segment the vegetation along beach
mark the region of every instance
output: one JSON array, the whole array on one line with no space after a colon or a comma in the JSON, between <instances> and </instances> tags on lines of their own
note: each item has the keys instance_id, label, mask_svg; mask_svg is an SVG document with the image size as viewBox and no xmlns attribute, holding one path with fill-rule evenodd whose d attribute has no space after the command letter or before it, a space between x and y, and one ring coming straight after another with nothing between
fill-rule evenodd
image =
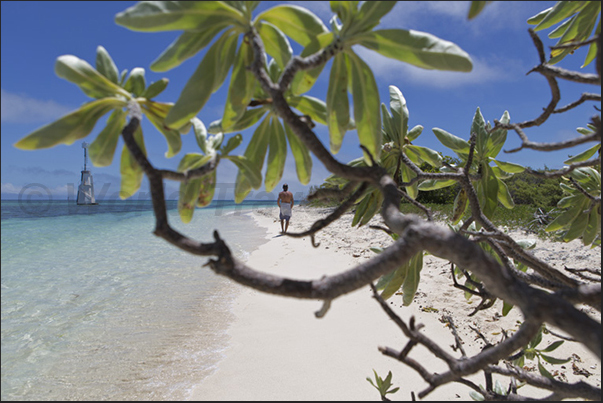
<instances>
[{"instance_id":1,"label":"vegetation along beach","mask_svg":"<svg viewBox=\"0 0 603 403\"><path fill-rule=\"evenodd\" d=\"M2 2L2 400L601 400L601 73L600 2L364 2L153 1L147 2ZM24 19L49 35L34 38Z\"/></svg>"}]
</instances>

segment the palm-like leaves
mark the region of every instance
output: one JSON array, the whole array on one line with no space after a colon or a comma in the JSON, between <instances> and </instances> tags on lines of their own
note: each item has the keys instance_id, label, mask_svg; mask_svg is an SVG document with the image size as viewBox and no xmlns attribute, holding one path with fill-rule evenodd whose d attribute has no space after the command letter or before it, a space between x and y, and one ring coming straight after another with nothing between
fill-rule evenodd
<instances>
[{"instance_id":1,"label":"palm-like leaves","mask_svg":"<svg viewBox=\"0 0 603 403\"><path fill-rule=\"evenodd\" d=\"M379 159L382 148L380 104L377 87L371 68L352 50L352 45L358 44L391 57L426 68L466 71L472 69L469 57L455 45L426 34L402 30L373 30L396 2L331 2L331 7L343 24L333 23L334 31L330 32L320 19L303 7L284 5L273 7L252 18L252 12L257 6L257 1L171 2L139 2L115 16L116 23L133 30L148 32L178 30L183 32L150 66L155 71L168 71L209 46L197 69L189 79L174 105L151 101L168 85L165 79L147 86L142 68L134 68L126 78L127 71L120 73L108 53L99 46L95 69L75 56L63 56L57 61L56 74L77 84L87 95L96 99L73 113L21 140L16 146L23 148L40 148L62 143L70 144L88 135L100 117L113 110L106 127L91 146L92 163L103 166L111 163L121 127L126 123L124 109L128 102L137 102L141 110L165 137L168 144L167 158L177 154L181 147L180 134L188 131L195 116L205 105L212 94L222 86L228 73L232 71L223 117L210 125L209 132L219 144L196 159L196 164L218 150L239 167L235 198L242 201L250 190L261 186L261 173L267 154L268 164L264 180L268 191L272 190L282 176L288 144L294 156L299 180L305 185L310 180L312 160L306 147L277 117L270 105L270 99L258 85L248 68L254 57L251 47L242 37L255 28L272 60L266 67L272 80L276 83L292 56L291 39L304 47L301 56L309 56L338 42L344 51L336 55L330 76L327 102L304 95L314 84L325 64L297 73L285 95L289 105L316 123L327 125L331 131L331 151L337 152L347 130L356 127L361 143L372 157ZM223 134L243 130L261 121L243 156L230 156L228 146L221 147ZM128 183L122 187L122 197L135 191L141 174L126 154L122 154L122 172ZM206 196L197 199L197 205L203 205L211 193L212 180L204 180L198 189ZM182 206L190 207L198 184L184 189ZM352 94L354 119L350 116L347 90ZM426 157L419 148L413 150L416 159ZM136 138L143 147L144 139L141 131ZM252 102L259 103L260 107L250 108ZM190 154L181 169L190 162Z\"/></svg>"},{"instance_id":2,"label":"palm-like leaves","mask_svg":"<svg viewBox=\"0 0 603 403\"><path fill-rule=\"evenodd\" d=\"M523 172L525 168L517 164L500 161L495 159L506 140L507 131L502 129L489 132L490 124L485 121L478 107L471 124L471 132L476 135L476 146L474 152L473 164L469 169L472 174L480 173L480 179L474 183L482 210L486 217L491 217L499 202L508 209L515 207L513 201L503 180L517 173ZM438 128L434 128L433 132L442 144L456 153L465 165L469 155L470 146L469 142ZM460 220L468 206L467 194L461 189L454 202L454 208L451 218L452 222L456 223ZM457 181L445 180L426 180L419 185L419 190L432 190L453 185ZM509 113L505 111L500 120L504 125L510 121ZM449 171L444 166L441 171ZM492 161L497 166L491 166Z\"/></svg>"},{"instance_id":3,"label":"palm-like leaves","mask_svg":"<svg viewBox=\"0 0 603 403\"><path fill-rule=\"evenodd\" d=\"M109 54L101 45L97 49L96 68L73 55L65 55L58 58L55 65L55 71L58 76L76 84L88 96L95 99L76 110L47 125L36 130L14 144L18 148L29 150L52 147L59 144L70 144L89 135L101 117L111 112L105 126L90 146L90 158L95 166L106 166L111 164L116 150L118 138L125 124L126 114L124 110L130 101L138 103L141 110L166 138L168 145L167 158L179 153L181 146L180 131L166 128L164 121L173 104L156 102L151 100L167 87L167 79L163 79L146 86L143 68L134 68L125 81L127 70L118 78L117 68ZM124 145L121 162L122 183L119 197L128 198L139 189L142 178L142 172ZM135 133L136 140L144 151L144 142L142 128Z\"/></svg>"}]
</instances>

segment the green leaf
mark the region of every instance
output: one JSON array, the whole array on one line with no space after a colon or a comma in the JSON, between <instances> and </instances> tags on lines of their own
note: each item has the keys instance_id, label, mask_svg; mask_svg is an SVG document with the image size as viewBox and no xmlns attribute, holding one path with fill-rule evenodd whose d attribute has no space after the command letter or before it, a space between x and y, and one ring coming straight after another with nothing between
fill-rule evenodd
<instances>
[{"instance_id":1,"label":"green leaf","mask_svg":"<svg viewBox=\"0 0 603 403\"><path fill-rule=\"evenodd\" d=\"M148 109L143 107L142 110L146 117L147 116L149 120L158 131L163 134L168 144L168 151L166 151L165 156L166 158L170 158L177 154L180 151L182 144L180 132L177 130L168 128L165 124L165 120L166 114L162 114L158 113L154 110Z\"/></svg>"},{"instance_id":2,"label":"green leaf","mask_svg":"<svg viewBox=\"0 0 603 403\"><path fill-rule=\"evenodd\" d=\"M442 166L442 159L441 155L437 152L428 148L419 146L412 145L408 145L404 148L406 152L411 152L416 154L422 161L426 162L436 169Z\"/></svg>"},{"instance_id":3,"label":"green leaf","mask_svg":"<svg viewBox=\"0 0 603 403\"><path fill-rule=\"evenodd\" d=\"M548 14L552 9L552 7L550 7L529 18L526 22L531 25L536 25L540 23Z\"/></svg>"},{"instance_id":4,"label":"green leaf","mask_svg":"<svg viewBox=\"0 0 603 403\"><path fill-rule=\"evenodd\" d=\"M538 367L540 374L550 379L554 379L553 375L548 372L544 366L539 362L538 363Z\"/></svg>"},{"instance_id":5,"label":"green leaf","mask_svg":"<svg viewBox=\"0 0 603 403\"><path fill-rule=\"evenodd\" d=\"M584 245L589 245L593 243L593 242L600 233L601 229L601 222L600 205L599 208L593 208L589 214L588 223L584 231L582 240Z\"/></svg>"},{"instance_id":6,"label":"green leaf","mask_svg":"<svg viewBox=\"0 0 603 403\"><path fill-rule=\"evenodd\" d=\"M506 184L502 181L500 179L496 179L498 180L498 194L497 196L499 201L502 205L508 209L510 209L514 208L515 204Z\"/></svg>"},{"instance_id":7,"label":"green leaf","mask_svg":"<svg viewBox=\"0 0 603 403\"><path fill-rule=\"evenodd\" d=\"M287 145L285 133L283 127L278 118L274 117L271 122L270 133L269 148L268 163L265 176L265 184L266 192L271 192L276 186L280 180L284 172L286 156L287 154Z\"/></svg>"},{"instance_id":8,"label":"green leaf","mask_svg":"<svg viewBox=\"0 0 603 403\"><path fill-rule=\"evenodd\" d=\"M245 26L246 20L242 13L238 10L221 1L201 2L175 1L143 1L117 14L114 20L117 24L136 31L152 32L176 30L201 30L212 24L227 22L231 24L237 23Z\"/></svg>"},{"instance_id":9,"label":"green leaf","mask_svg":"<svg viewBox=\"0 0 603 403\"><path fill-rule=\"evenodd\" d=\"M562 23L558 26L551 32L548 35L549 38L554 39L562 37L569 27L573 22L576 18L578 16L573 16Z\"/></svg>"},{"instance_id":10,"label":"green leaf","mask_svg":"<svg viewBox=\"0 0 603 403\"><path fill-rule=\"evenodd\" d=\"M537 346L539 345L539 344L542 340L542 333L543 327L541 327L536 335L532 339L529 343L529 349L527 350L533 349ZM526 355L528 355L528 351L526 351Z\"/></svg>"},{"instance_id":11,"label":"green leaf","mask_svg":"<svg viewBox=\"0 0 603 403\"><path fill-rule=\"evenodd\" d=\"M271 116L269 113L256 129L249 143L245 152L245 157L260 171L261 171L264 161L270 137L270 122ZM235 203L241 203L251 190L252 186L244 173L238 172L235 184Z\"/></svg>"},{"instance_id":12,"label":"green leaf","mask_svg":"<svg viewBox=\"0 0 603 403\"><path fill-rule=\"evenodd\" d=\"M213 199L215 190L216 182L216 170L214 170L201 178L201 184L198 195L196 203L197 207L205 207L210 204Z\"/></svg>"},{"instance_id":13,"label":"green leaf","mask_svg":"<svg viewBox=\"0 0 603 403\"><path fill-rule=\"evenodd\" d=\"M212 154L216 151L210 148L207 141L207 131L205 126L201 120L195 117L190 121L192 122L196 140L199 147L206 155Z\"/></svg>"},{"instance_id":14,"label":"green leaf","mask_svg":"<svg viewBox=\"0 0 603 403\"><path fill-rule=\"evenodd\" d=\"M571 224L567 232L564 234L563 239L566 243L581 236L585 230L588 224L589 215L582 212L580 212Z\"/></svg>"},{"instance_id":15,"label":"green leaf","mask_svg":"<svg viewBox=\"0 0 603 403\"><path fill-rule=\"evenodd\" d=\"M202 178L197 178L184 182L180 183L179 194L178 209L181 220L185 224L189 223L192 219L196 204L196 201L201 189L202 182Z\"/></svg>"},{"instance_id":16,"label":"green leaf","mask_svg":"<svg viewBox=\"0 0 603 403\"><path fill-rule=\"evenodd\" d=\"M484 157L494 157L498 155L503 146L506 141L507 135L507 130L503 129L497 129L492 132L488 137ZM508 112L509 111L505 111L500 119L500 123L504 124L508 124L510 121L510 116Z\"/></svg>"},{"instance_id":17,"label":"green leaf","mask_svg":"<svg viewBox=\"0 0 603 403\"><path fill-rule=\"evenodd\" d=\"M119 85L119 73L117 68L114 62L104 47L98 45L97 49L96 62L96 70L108 79L115 84Z\"/></svg>"},{"instance_id":18,"label":"green leaf","mask_svg":"<svg viewBox=\"0 0 603 403\"><path fill-rule=\"evenodd\" d=\"M129 70L125 69L121 72L119 84L120 87L124 84L126 76Z\"/></svg>"},{"instance_id":19,"label":"green leaf","mask_svg":"<svg viewBox=\"0 0 603 403\"><path fill-rule=\"evenodd\" d=\"M252 109L248 108L243 115L235 124L225 130L222 126L222 120L217 120L211 123L207 131L212 134L221 133L229 133L237 131L241 131L248 128L258 122L270 108L263 106L261 107Z\"/></svg>"},{"instance_id":20,"label":"green leaf","mask_svg":"<svg viewBox=\"0 0 603 403\"><path fill-rule=\"evenodd\" d=\"M443 145L452 150L458 155L462 158L466 159L469 153L470 146L468 142L439 128L433 128L432 130L438 139Z\"/></svg>"},{"instance_id":21,"label":"green leaf","mask_svg":"<svg viewBox=\"0 0 603 403\"><path fill-rule=\"evenodd\" d=\"M423 265L423 252L421 251L411 258L409 264L409 269L403 285L403 305L408 306L412 303L420 281L420 273L422 269Z\"/></svg>"},{"instance_id":22,"label":"green leaf","mask_svg":"<svg viewBox=\"0 0 603 403\"><path fill-rule=\"evenodd\" d=\"M88 96L92 98L98 98L111 97L117 95L121 95L130 98L129 93L116 84L111 81L96 70L85 61L74 56L70 55L64 55L57 58L55 65L55 74L59 77L67 80L78 85L83 92Z\"/></svg>"},{"instance_id":23,"label":"green leaf","mask_svg":"<svg viewBox=\"0 0 603 403\"><path fill-rule=\"evenodd\" d=\"M261 37L265 47L266 53L273 57L279 67L282 69L287 65L292 56L293 51L287 38L279 28L268 22L260 22L257 26L259 35Z\"/></svg>"},{"instance_id":24,"label":"green leaf","mask_svg":"<svg viewBox=\"0 0 603 403\"><path fill-rule=\"evenodd\" d=\"M186 153L180 161L177 168L177 172L183 172L188 171L199 168L205 165L211 159L211 155L205 155L197 153Z\"/></svg>"},{"instance_id":25,"label":"green leaf","mask_svg":"<svg viewBox=\"0 0 603 403\"><path fill-rule=\"evenodd\" d=\"M540 356L547 362L551 364L558 365L568 363L571 359L572 358L562 359L561 359L549 356L541 353Z\"/></svg>"},{"instance_id":26,"label":"green leaf","mask_svg":"<svg viewBox=\"0 0 603 403\"><path fill-rule=\"evenodd\" d=\"M453 210L451 218L451 224L457 224L463 216L465 212L466 208L468 204L468 198L465 189L461 188L457 194L454 201L453 206Z\"/></svg>"},{"instance_id":27,"label":"green leaf","mask_svg":"<svg viewBox=\"0 0 603 403\"><path fill-rule=\"evenodd\" d=\"M402 179L404 182L408 182L417 176L415 172L411 170L407 165L401 165L401 169ZM405 189L407 193L412 199L416 199L418 195L419 188L417 183L410 186L406 186Z\"/></svg>"},{"instance_id":28,"label":"green leaf","mask_svg":"<svg viewBox=\"0 0 603 403\"><path fill-rule=\"evenodd\" d=\"M345 54L340 53L334 57L329 79L329 86L328 86L326 107L327 111L327 123L329 131L330 143L330 149L333 154L336 154L340 148L350 120L349 107L349 102L347 90L348 80L348 75L345 58Z\"/></svg>"},{"instance_id":29,"label":"green leaf","mask_svg":"<svg viewBox=\"0 0 603 403\"><path fill-rule=\"evenodd\" d=\"M357 225L366 212L367 208L368 208L371 197L371 193L367 193L362 199L356 208L355 214L352 220L351 226L353 227Z\"/></svg>"},{"instance_id":30,"label":"green leaf","mask_svg":"<svg viewBox=\"0 0 603 403\"><path fill-rule=\"evenodd\" d=\"M320 64L319 66L311 69L298 72L295 76L290 86L292 94L297 95L303 94L311 89L326 64ZM302 57L306 57L315 53L324 48L333 42L333 33L329 32L326 32L313 38L310 43L306 46L300 55Z\"/></svg>"},{"instance_id":31,"label":"green leaf","mask_svg":"<svg viewBox=\"0 0 603 403\"><path fill-rule=\"evenodd\" d=\"M296 165L296 170L299 181L302 185L306 185L310 182L312 170L312 159L308 150L304 143L292 132L288 125L285 125L285 131Z\"/></svg>"},{"instance_id":32,"label":"green leaf","mask_svg":"<svg viewBox=\"0 0 603 403\"><path fill-rule=\"evenodd\" d=\"M89 148L88 153L93 164L98 167L102 167L111 165L113 158L121 132L126 124L126 120L127 112L121 109L117 109L111 114L105 127L91 144Z\"/></svg>"},{"instance_id":33,"label":"green leaf","mask_svg":"<svg viewBox=\"0 0 603 403\"><path fill-rule=\"evenodd\" d=\"M161 78L163 79L156 81L151 84L142 92L141 97L143 97L149 99L149 100L155 97L165 90L168 84L169 80L165 78Z\"/></svg>"},{"instance_id":34,"label":"green leaf","mask_svg":"<svg viewBox=\"0 0 603 403\"><path fill-rule=\"evenodd\" d=\"M513 307L513 305L508 303L505 301L503 301L503 305L502 314L503 316L507 316L510 311Z\"/></svg>"},{"instance_id":35,"label":"green leaf","mask_svg":"<svg viewBox=\"0 0 603 403\"><path fill-rule=\"evenodd\" d=\"M416 125L409 131L406 137L407 140L411 142L413 141L421 135L423 128L423 126L421 125Z\"/></svg>"},{"instance_id":36,"label":"green leaf","mask_svg":"<svg viewBox=\"0 0 603 403\"><path fill-rule=\"evenodd\" d=\"M550 232L559 230L564 228L570 225L570 223L574 221L584 210L588 201L586 197L582 197L572 206L566 211L553 220L545 229L545 231Z\"/></svg>"},{"instance_id":37,"label":"green leaf","mask_svg":"<svg viewBox=\"0 0 603 403\"><path fill-rule=\"evenodd\" d=\"M478 157L485 158L485 154L488 137L486 130L486 123L481 112L479 106L475 113L472 123L471 129L471 133L476 135L476 149Z\"/></svg>"},{"instance_id":38,"label":"green leaf","mask_svg":"<svg viewBox=\"0 0 603 403\"><path fill-rule=\"evenodd\" d=\"M504 179L503 180L511 178L514 174L507 172L501 169L497 166L491 166L491 169L495 176L500 179Z\"/></svg>"},{"instance_id":39,"label":"green leaf","mask_svg":"<svg viewBox=\"0 0 603 403\"><path fill-rule=\"evenodd\" d=\"M568 26L563 35L559 40L557 44L558 45L575 42L581 42L588 39L600 15L601 7L601 2L589 1ZM574 52L575 48L569 47L571 48L555 49L551 49L551 58L549 61L550 64L554 64L562 60L565 56Z\"/></svg>"},{"instance_id":40,"label":"green leaf","mask_svg":"<svg viewBox=\"0 0 603 403\"><path fill-rule=\"evenodd\" d=\"M369 198L368 205L366 210L358 225L360 227L365 225L369 223L369 222L379 211L383 202L383 197L381 191L374 191Z\"/></svg>"},{"instance_id":41,"label":"green leaf","mask_svg":"<svg viewBox=\"0 0 603 403\"><path fill-rule=\"evenodd\" d=\"M146 87L145 77L144 76L145 72L143 68L135 67L137 68L132 69L128 78L123 87L126 91L131 92L136 97L140 96L144 91Z\"/></svg>"},{"instance_id":42,"label":"green leaf","mask_svg":"<svg viewBox=\"0 0 603 403\"><path fill-rule=\"evenodd\" d=\"M228 30L209 48L205 56L194 73L190 78L181 93L178 100L171 110L166 119L166 124L170 127L181 127L201 110L209 98L211 94L217 90L222 84L234 60L237 43L237 36L232 30Z\"/></svg>"},{"instance_id":43,"label":"green leaf","mask_svg":"<svg viewBox=\"0 0 603 403\"><path fill-rule=\"evenodd\" d=\"M243 41L240 46L234 65L230 83L222 121L222 126L228 129L238 121L244 114L252 98L256 81L252 72L247 67L253 62L253 50L250 45Z\"/></svg>"},{"instance_id":44,"label":"green leaf","mask_svg":"<svg viewBox=\"0 0 603 403\"><path fill-rule=\"evenodd\" d=\"M383 130L383 136L384 142L388 143L393 142L395 147L401 148L401 146L398 142L399 138L395 133L393 127L392 116L384 103L381 103L381 110Z\"/></svg>"},{"instance_id":45,"label":"green leaf","mask_svg":"<svg viewBox=\"0 0 603 403\"><path fill-rule=\"evenodd\" d=\"M372 72L369 66L365 64L363 60L350 50L346 55L349 62L351 72L349 77L352 90L352 94L354 102L354 117L356 124L360 144L365 146L368 151L375 160L380 159L381 147L382 143L380 105L378 88ZM365 154L365 160L368 164L371 160Z\"/></svg>"},{"instance_id":46,"label":"green leaf","mask_svg":"<svg viewBox=\"0 0 603 403\"><path fill-rule=\"evenodd\" d=\"M239 170L247 180L253 188L258 188L261 186L262 178L261 171L257 167L257 166L244 156L235 156L227 155L223 157L233 162L239 169Z\"/></svg>"},{"instance_id":47,"label":"green leaf","mask_svg":"<svg viewBox=\"0 0 603 403\"><path fill-rule=\"evenodd\" d=\"M279 5L264 12L257 16L256 21L264 20L272 24L281 30L286 35L291 38L304 47L310 44L311 41L321 34L329 31L319 18L307 9L298 6L290 5Z\"/></svg>"},{"instance_id":48,"label":"green leaf","mask_svg":"<svg viewBox=\"0 0 603 403\"><path fill-rule=\"evenodd\" d=\"M499 186L499 181L494 174L491 169L486 163L481 163L482 173L481 179L478 185L478 196L484 215L489 218L491 217L498 204Z\"/></svg>"},{"instance_id":49,"label":"green leaf","mask_svg":"<svg viewBox=\"0 0 603 403\"><path fill-rule=\"evenodd\" d=\"M330 1L329 3L331 9L339 18L345 27L351 26L353 21L358 11L358 7L359 1Z\"/></svg>"},{"instance_id":50,"label":"green leaf","mask_svg":"<svg viewBox=\"0 0 603 403\"><path fill-rule=\"evenodd\" d=\"M440 180L432 179L424 181L418 185L418 190L422 191L426 191L439 189L451 186L457 183L457 181L455 180Z\"/></svg>"},{"instance_id":51,"label":"green leaf","mask_svg":"<svg viewBox=\"0 0 603 403\"><path fill-rule=\"evenodd\" d=\"M517 164L506 162L496 160L492 159L498 167L502 170L509 173L520 173L525 171L525 167L522 166Z\"/></svg>"},{"instance_id":52,"label":"green leaf","mask_svg":"<svg viewBox=\"0 0 603 403\"><path fill-rule=\"evenodd\" d=\"M53 147L58 144L65 144L69 145L80 139L85 138L92 130L101 116L114 109L122 108L128 106L124 100L116 98L104 98L84 104L81 108L62 117L56 121L42 127L36 130L14 144L14 147L25 150L30 150Z\"/></svg>"},{"instance_id":53,"label":"green leaf","mask_svg":"<svg viewBox=\"0 0 603 403\"><path fill-rule=\"evenodd\" d=\"M313 121L326 125L327 125L327 111L325 102L317 98L305 95L301 96L290 96L287 100L290 106L295 108L304 114L310 116Z\"/></svg>"},{"instance_id":54,"label":"green leaf","mask_svg":"<svg viewBox=\"0 0 603 403\"><path fill-rule=\"evenodd\" d=\"M547 347L544 349L540 351L544 352L551 352L553 351L562 345L564 342L563 340L559 340L552 343Z\"/></svg>"},{"instance_id":55,"label":"green leaf","mask_svg":"<svg viewBox=\"0 0 603 403\"><path fill-rule=\"evenodd\" d=\"M573 164L573 163L585 161L592 157L601 148L601 144L596 144L596 145L581 153L568 159L568 160L564 161L564 164Z\"/></svg>"},{"instance_id":56,"label":"green leaf","mask_svg":"<svg viewBox=\"0 0 603 403\"><path fill-rule=\"evenodd\" d=\"M345 27L350 26L355 18L358 11L358 7L359 1L330 1L330 7L333 12L337 14L337 15Z\"/></svg>"},{"instance_id":57,"label":"green leaf","mask_svg":"<svg viewBox=\"0 0 603 403\"><path fill-rule=\"evenodd\" d=\"M225 21L221 23L209 24L200 31L185 31L160 55L151 63L150 70L157 72L164 72L178 66L186 60L195 55L209 44L214 37L228 25Z\"/></svg>"},{"instance_id":58,"label":"green leaf","mask_svg":"<svg viewBox=\"0 0 603 403\"><path fill-rule=\"evenodd\" d=\"M383 278L388 277L382 286L384 289L381 294L381 297L385 300L389 299L393 295L400 289L406 277L407 273L409 269L409 263L407 263L394 270L388 275L381 277ZM380 280L377 286L379 286Z\"/></svg>"},{"instance_id":59,"label":"green leaf","mask_svg":"<svg viewBox=\"0 0 603 403\"><path fill-rule=\"evenodd\" d=\"M470 7L470 9L468 13L468 19L470 20L476 17L485 7L489 2L490 1L472 1Z\"/></svg>"},{"instance_id":60,"label":"green leaf","mask_svg":"<svg viewBox=\"0 0 603 403\"><path fill-rule=\"evenodd\" d=\"M595 58L597 53L597 49L598 47L597 42L592 42L594 43L591 43L588 50L587 55L583 64L580 68L582 69L592 62ZM595 29L593 36L595 36L600 35L601 29L601 21L599 20Z\"/></svg>"},{"instance_id":61,"label":"green leaf","mask_svg":"<svg viewBox=\"0 0 603 403\"><path fill-rule=\"evenodd\" d=\"M390 107L392 118L393 128L398 137L398 144L403 145L408 131L409 112L407 107L405 98L397 87L391 85L389 86L390 102Z\"/></svg>"},{"instance_id":62,"label":"green leaf","mask_svg":"<svg viewBox=\"0 0 603 403\"><path fill-rule=\"evenodd\" d=\"M242 135L239 133L234 136L230 138L225 146L221 148L222 155L224 156L231 152L233 150L240 145L243 139Z\"/></svg>"},{"instance_id":63,"label":"green leaf","mask_svg":"<svg viewBox=\"0 0 603 403\"><path fill-rule=\"evenodd\" d=\"M548 28L558 23L574 14L584 8L587 2L567 1L559 1L551 8L547 9L535 16L528 19L528 23L532 25L538 21L538 25L533 29L537 31Z\"/></svg>"},{"instance_id":64,"label":"green leaf","mask_svg":"<svg viewBox=\"0 0 603 403\"><path fill-rule=\"evenodd\" d=\"M132 196L140 187L143 177L143 171L125 145L124 146L122 152L120 166L121 178L120 199L126 199ZM147 154L142 131L139 125L134 134L134 138L139 147L145 155Z\"/></svg>"},{"instance_id":65,"label":"green leaf","mask_svg":"<svg viewBox=\"0 0 603 403\"><path fill-rule=\"evenodd\" d=\"M395 1L366 1L361 4L360 8L355 16L353 25L349 27L348 35L353 35L354 33L358 33L370 30L379 24L382 17L389 13L396 3Z\"/></svg>"},{"instance_id":66,"label":"green leaf","mask_svg":"<svg viewBox=\"0 0 603 403\"><path fill-rule=\"evenodd\" d=\"M536 245L536 241L532 239L518 239L520 240L516 240L516 243L524 249L533 249Z\"/></svg>"},{"instance_id":67,"label":"green leaf","mask_svg":"<svg viewBox=\"0 0 603 403\"><path fill-rule=\"evenodd\" d=\"M438 38L430 34L412 30L392 29L386 29L369 32L358 36L356 42L387 57L402 61L421 68L454 71L468 72L472 70L472 61L468 54L455 44Z\"/></svg>"}]
</instances>

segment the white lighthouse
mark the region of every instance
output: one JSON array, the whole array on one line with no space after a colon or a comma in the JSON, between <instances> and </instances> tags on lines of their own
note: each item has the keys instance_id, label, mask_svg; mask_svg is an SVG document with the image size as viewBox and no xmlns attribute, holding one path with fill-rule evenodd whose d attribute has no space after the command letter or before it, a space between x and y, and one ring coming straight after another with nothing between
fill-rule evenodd
<instances>
[{"instance_id":1,"label":"white lighthouse","mask_svg":"<svg viewBox=\"0 0 603 403\"><path fill-rule=\"evenodd\" d=\"M77 201L77 205L97 205L94 194L93 178L90 172L87 168L87 149L89 144L85 142L81 145L84 150L84 168L81 172L81 182L78 188Z\"/></svg>"}]
</instances>

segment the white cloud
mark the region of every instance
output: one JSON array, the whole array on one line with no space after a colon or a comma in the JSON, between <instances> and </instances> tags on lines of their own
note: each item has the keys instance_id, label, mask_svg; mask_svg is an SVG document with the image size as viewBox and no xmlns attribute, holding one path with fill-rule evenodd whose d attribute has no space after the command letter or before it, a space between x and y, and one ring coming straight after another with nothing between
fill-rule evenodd
<instances>
[{"instance_id":1,"label":"white cloud","mask_svg":"<svg viewBox=\"0 0 603 403\"><path fill-rule=\"evenodd\" d=\"M2 194L19 194L22 188L23 187L18 187L14 185L11 183L4 183L0 184L0 190Z\"/></svg>"},{"instance_id":2,"label":"white cloud","mask_svg":"<svg viewBox=\"0 0 603 403\"><path fill-rule=\"evenodd\" d=\"M429 24L436 22L441 25L441 17L445 18L450 24L463 24L462 29L473 34L481 32L490 32L498 30L519 29L526 30L526 19L540 11L547 8L548 4L535 5L536 2L493 2L487 5L478 16L471 20L467 19L471 2L461 1L404 1L398 3L391 12L382 19L382 27L399 28L403 25L420 23L424 26L420 28L414 28L429 31Z\"/></svg>"},{"instance_id":3,"label":"white cloud","mask_svg":"<svg viewBox=\"0 0 603 403\"><path fill-rule=\"evenodd\" d=\"M53 120L70 112L72 108L60 104L52 100L38 100L22 94L14 94L1 89L1 121L11 123L20 123L43 122Z\"/></svg>"},{"instance_id":4,"label":"white cloud","mask_svg":"<svg viewBox=\"0 0 603 403\"><path fill-rule=\"evenodd\" d=\"M403 80L409 84L439 88L453 88L463 86L512 80L515 77L525 74L526 68L522 66L520 62L515 62L505 59L486 59L472 57L473 65L473 70L468 73L422 69L381 55L364 47L356 46L354 49L359 56L366 61L370 61L370 65L377 80Z\"/></svg>"}]
</instances>

